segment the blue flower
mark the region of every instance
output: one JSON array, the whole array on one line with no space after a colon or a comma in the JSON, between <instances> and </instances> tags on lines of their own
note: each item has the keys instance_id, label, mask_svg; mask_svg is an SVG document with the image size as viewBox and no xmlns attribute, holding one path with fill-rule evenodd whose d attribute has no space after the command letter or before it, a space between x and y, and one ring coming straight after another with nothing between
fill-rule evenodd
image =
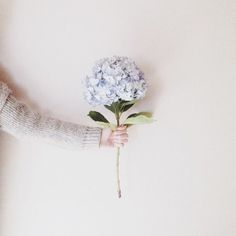
<instances>
[{"instance_id":1,"label":"blue flower","mask_svg":"<svg viewBox=\"0 0 236 236\"><path fill-rule=\"evenodd\" d=\"M133 60L127 57L112 56L114 57L102 58L96 62L92 69L92 74L86 77L85 84L85 90L84 94L85 98L91 106L104 105L110 105L114 102L117 102L119 99L127 101L142 99L145 95L147 89L147 85L144 76L143 72L139 69Z\"/></svg>"}]
</instances>

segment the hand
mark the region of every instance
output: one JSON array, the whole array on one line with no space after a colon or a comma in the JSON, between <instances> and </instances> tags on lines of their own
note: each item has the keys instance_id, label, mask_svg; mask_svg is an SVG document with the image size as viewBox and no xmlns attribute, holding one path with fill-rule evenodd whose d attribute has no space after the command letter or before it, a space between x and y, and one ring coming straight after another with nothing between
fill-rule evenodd
<instances>
[{"instance_id":1,"label":"hand","mask_svg":"<svg viewBox=\"0 0 236 236\"><path fill-rule=\"evenodd\" d=\"M122 125L118 127L117 127L115 131L112 130L108 128L104 128L102 131L100 146L109 147L123 147L126 142L127 144L128 140L127 127Z\"/></svg>"}]
</instances>

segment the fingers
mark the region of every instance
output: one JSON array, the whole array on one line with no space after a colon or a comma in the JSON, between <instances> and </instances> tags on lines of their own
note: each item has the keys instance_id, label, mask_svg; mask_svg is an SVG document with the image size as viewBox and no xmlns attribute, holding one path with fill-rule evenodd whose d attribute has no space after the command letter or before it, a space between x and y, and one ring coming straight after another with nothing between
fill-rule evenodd
<instances>
[{"instance_id":1,"label":"fingers","mask_svg":"<svg viewBox=\"0 0 236 236\"><path fill-rule=\"evenodd\" d=\"M122 147L128 142L128 138L127 127L123 125L116 127L116 130L113 130L113 131L109 128L104 128L102 131L101 137L100 146L107 147Z\"/></svg>"},{"instance_id":2,"label":"fingers","mask_svg":"<svg viewBox=\"0 0 236 236\"><path fill-rule=\"evenodd\" d=\"M117 138L124 139L128 139L128 135L125 131L125 133L118 133L114 132L113 134L112 132L112 138Z\"/></svg>"},{"instance_id":3,"label":"fingers","mask_svg":"<svg viewBox=\"0 0 236 236\"><path fill-rule=\"evenodd\" d=\"M114 147L123 147L128 141L127 127L125 126L120 126L114 131L113 132L111 136L111 140L113 144Z\"/></svg>"},{"instance_id":4,"label":"fingers","mask_svg":"<svg viewBox=\"0 0 236 236\"><path fill-rule=\"evenodd\" d=\"M127 134L127 130L121 130L123 131L119 130L117 130L113 131L113 134L116 135L120 135Z\"/></svg>"},{"instance_id":5,"label":"fingers","mask_svg":"<svg viewBox=\"0 0 236 236\"><path fill-rule=\"evenodd\" d=\"M117 130L112 132L111 138L115 140L128 140L128 136L127 129L122 127L122 130L118 130L118 127Z\"/></svg>"},{"instance_id":6,"label":"fingers","mask_svg":"<svg viewBox=\"0 0 236 236\"><path fill-rule=\"evenodd\" d=\"M124 144L128 142L128 138L120 139L122 138L111 138L111 140L115 145L115 143L118 144Z\"/></svg>"},{"instance_id":7,"label":"fingers","mask_svg":"<svg viewBox=\"0 0 236 236\"><path fill-rule=\"evenodd\" d=\"M115 131L112 132L116 135L119 135L127 133L127 127L122 125L123 126L118 126Z\"/></svg>"},{"instance_id":8,"label":"fingers","mask_svg":"<svg viewBox=\"0 0 236 236\"><path fill-rule=\"evenodd\" d=\"M118 126L116 130L126 130L127 128L127 127L123 125L119 125L121 126Z\"/></svg>"}]
</instances>

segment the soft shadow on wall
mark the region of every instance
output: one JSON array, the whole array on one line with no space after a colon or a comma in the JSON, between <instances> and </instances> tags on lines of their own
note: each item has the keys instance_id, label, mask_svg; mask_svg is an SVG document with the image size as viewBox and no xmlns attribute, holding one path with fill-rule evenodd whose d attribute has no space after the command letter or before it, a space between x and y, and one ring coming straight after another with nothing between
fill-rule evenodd
<instances>
[{"instance_id":1,"label":"soft shadow on wall","mask_svg":"<svg viewBox=\"0 0 236 236\"><path fill-rule=\"evenodd\" d=\"M143 72L148 85L148 89L146 95L144 99L140 101L140 106L144 109L148 111L153 113L154 116L158 106L158 102L162 92L162 87L160 79L160 77L154 64L152 67L151 63L146 63L143 61L140 62L140 67Z\"/></svg>"}]
</instances>

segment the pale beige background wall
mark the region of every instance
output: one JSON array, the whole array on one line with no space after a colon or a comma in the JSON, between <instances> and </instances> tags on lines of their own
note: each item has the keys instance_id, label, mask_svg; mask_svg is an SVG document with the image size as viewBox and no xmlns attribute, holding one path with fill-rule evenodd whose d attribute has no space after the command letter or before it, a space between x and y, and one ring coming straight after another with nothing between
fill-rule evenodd
<instances>
[{"instance_id":1,"label":"pale beige background wall","mask_svg":"<svg viewBox=\"0 0 236 236\"><path fill-rule=\"evenodd\" d=\"M159 122L151 126L136 127L130 130L130 143L122 150L121 172L123 199L117 200L115 184L115 158L113 150L106 150L78 152L68 151L44 144L18 141L6 134L1 133L0 142L0 194L0 236L7 236L119 236L158 236L236 236L236 155L235 142L236 98L235 94L236 84L236 2L232 0L118 0L90 0L86 1L70 0L0 0L0 61L3 71L1 77L13 86L16 95L41 112L79 123L94 125L86 116L90 108L83 99L81 83L94 61L101 57L113 55L126 55L132 57L144 71L149 84L149 95L134 111L145 109L152 111Z\"/></svg>"}]
</instances>

